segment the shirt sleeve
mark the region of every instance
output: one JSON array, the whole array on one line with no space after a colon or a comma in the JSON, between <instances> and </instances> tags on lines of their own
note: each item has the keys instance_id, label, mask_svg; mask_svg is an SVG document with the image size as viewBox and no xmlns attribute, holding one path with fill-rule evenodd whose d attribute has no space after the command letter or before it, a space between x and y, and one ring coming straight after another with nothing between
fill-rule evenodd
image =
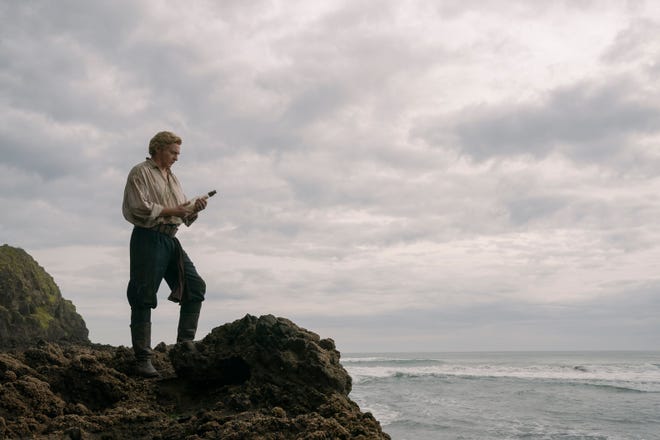
<instances>
[{"instance_id":1,"label":"shirt sleeve","mask_svg":"<svg viewBox=\"0 0 660 440\"><path fill-rule=\"evenodd\" d=\"M149 196L148 186L143 177L138 173L131 173L127 180L124 196L123 212L126 219L132 223L140 223L145 224L153 222L161 213L164 208L163 206L151 200Z\"/></svg>"}]
</instances>

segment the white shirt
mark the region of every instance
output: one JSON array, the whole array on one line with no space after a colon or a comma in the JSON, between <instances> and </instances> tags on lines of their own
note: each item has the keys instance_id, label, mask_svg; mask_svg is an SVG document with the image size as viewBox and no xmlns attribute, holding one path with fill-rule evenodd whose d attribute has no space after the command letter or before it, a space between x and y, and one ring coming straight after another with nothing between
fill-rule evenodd
<instances>
[{"instance_id":1,"label":"white shirt","mask_svg":"<svg viewBox=\"0 0 660 440\"><path fill-rule=\"evenodd\" d=\"M184 219L174 216L162 217L160 215L164 208L170 208L178 206L186 202L187 200L180 183L174 174L168 169L166 176L162 173L157 164L149 157L145 161L133 167L128 176L125 188L122 209L123 215L127 221L136 226L148 228L161 224L174 224L178 225L185 223L188 227L197 217L196 213Z\"/></svg>"}]
</instances>

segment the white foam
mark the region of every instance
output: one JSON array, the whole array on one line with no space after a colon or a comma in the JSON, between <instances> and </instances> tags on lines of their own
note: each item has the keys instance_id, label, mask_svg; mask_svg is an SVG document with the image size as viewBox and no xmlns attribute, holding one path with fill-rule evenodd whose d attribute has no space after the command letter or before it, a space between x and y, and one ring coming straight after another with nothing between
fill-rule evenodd
<instances>
[{"instance_id":1,"label":"white foam","mask_svg":"<svg viewBox=\"0 0 660 440\"><path fill-rule=\"evenodd\" d=\"M607 385L635 389L642 391L660 392L660 369L650 364L581 365L577 366L565 365L526 365L454 364L417 365L410 366L400 365L349 365L345 367L356 383L375 378L386 378L398 376L413 377L434 376L482 378L503 378L570 381L587 382L602 385Z\"/></svg>"},{"instance_id":2,"label":"white foam","mask_svg":"<svg viewBox=\"0 0 660 440\"><path fill-rule=\"evenodd\" d=\"M365 412L369 412L380 422L382 426L388 425L400 419L401 413L393 409L387 405L379 403L367 403L362 399L358 397L351 396L356 402L360 407L361 411Z\"/></svg>"}]
</instances>

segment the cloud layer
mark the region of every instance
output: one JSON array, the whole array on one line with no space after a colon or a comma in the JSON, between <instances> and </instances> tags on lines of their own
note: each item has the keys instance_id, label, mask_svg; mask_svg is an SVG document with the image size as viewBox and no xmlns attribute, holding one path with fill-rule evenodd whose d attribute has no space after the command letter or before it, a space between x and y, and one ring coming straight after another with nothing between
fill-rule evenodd
<instances>
[{"instance_id":1,"label":"cloud layer","mask_svg":"<svg viewBox=\"0 0 660 440\"><path fill-rule=\"evenodd\" d=\"M412 2L196 2L192 5L167 2L7 2L0 7L4 25L0 33L0 202L7 208L0 222L0 241L27 249L47 269L86 318L94 341L128 344L126 293L129 226L119 212L128 169L146 156L148 139L165 128L183 136L182 156L175 170L190 197L217 187L219 194L193 227L181 233L182 242L210 286L201 325L204 331L247 313L284 315L337 340L340 350L372 350L657 348L658 323L648 311L659 311L655 297L660 249L659 158L660 74L660 8L649 2L557 2L547 6L524 2ZM176 312L163 295L155 316L156 338L173 341Z\"/></svg>"}]
</instances>

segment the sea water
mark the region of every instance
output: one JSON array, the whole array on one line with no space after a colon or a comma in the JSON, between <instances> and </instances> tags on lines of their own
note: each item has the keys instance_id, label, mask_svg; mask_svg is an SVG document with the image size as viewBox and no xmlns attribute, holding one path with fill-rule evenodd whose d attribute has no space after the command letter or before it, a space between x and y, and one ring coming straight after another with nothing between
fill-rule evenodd
<instances>
[{"instance_id":1,"label":"sea water","mask_svg":"<svg viewBox=\"0 0 660 440\"><path fill-rule=\"evenodd\" d=\"M397 440L478 439L582 439L601 440L660 439L660 352L499 352L495 353L421 353L343 354L341 362L353 379L353 389L350 396L365 411L369 411L380 421L384 431Z\"/></svg>"}]
</instances>

